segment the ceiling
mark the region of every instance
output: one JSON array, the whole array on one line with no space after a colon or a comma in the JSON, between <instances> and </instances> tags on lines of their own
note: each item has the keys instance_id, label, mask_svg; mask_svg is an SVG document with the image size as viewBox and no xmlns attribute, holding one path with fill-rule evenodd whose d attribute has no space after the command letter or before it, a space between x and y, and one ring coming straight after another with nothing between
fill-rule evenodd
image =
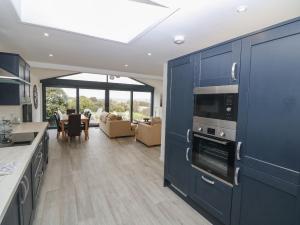
<instances>
[{"instance_id":1,"label":"ceiling","mask_svg":"<svg viewBox=\"0 0 300 225\"><path fill-rule=\"evenodd\" d=\"M71 71L73 65L77 72L81 68L88 68L117 71L155 76L162 76L164 63L171 59L212 45L283 21L300 16L300 0L294 0L224 0L186 0L190 5L182 5L181 9L141 36L128 44L120 43L54 29L21 23L14 9L9 0L0 0L0 50L19 53L28 61L33 62L33 65L52 65L50 69L61 69L67 66ZM178 34L184 35L186 40L183 45L175 45L172 38ZM247 12L237 14L236 9L240 5L248 5ZM45 32L49 33L49 37L44 36ZM49 57L50 53L55 56ZM151 52L151 56L146 55Z\"/></svg>"}]
</instances>

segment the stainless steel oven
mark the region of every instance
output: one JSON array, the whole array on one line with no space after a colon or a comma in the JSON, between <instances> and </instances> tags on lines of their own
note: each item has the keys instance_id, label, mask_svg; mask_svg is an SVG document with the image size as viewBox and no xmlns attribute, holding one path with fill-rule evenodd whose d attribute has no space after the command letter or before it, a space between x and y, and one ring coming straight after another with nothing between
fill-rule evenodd
<instances>
[{"instance_id":1,"label":"stainless steel oven","mask_svg":"<svg viewBox=\"0 0 300 225\"><path fill-rule=\"evenodd\" d=\"M228 85L226 86L200 87L194 89L194 105L193 128L192 166L218 178L226 183L232 184L234 180L234 168L235 156L238 146L236 146L236 130L238 107L238 85Z\"/></svg>"},{"instance_id":2,"label":"stainless steel oven","mask_svg":"<svg viewBox=\"0 0 300 225\"><path fill-rule=\"evenodd\" d=\"M235 142L233 141L219 139L213 138L195 133L194 132L193 139L192 164L193 166L206 172L219 178L227 183L232 184L234 179L234 173L235 151Z\"/></svg>"}]
</instances>

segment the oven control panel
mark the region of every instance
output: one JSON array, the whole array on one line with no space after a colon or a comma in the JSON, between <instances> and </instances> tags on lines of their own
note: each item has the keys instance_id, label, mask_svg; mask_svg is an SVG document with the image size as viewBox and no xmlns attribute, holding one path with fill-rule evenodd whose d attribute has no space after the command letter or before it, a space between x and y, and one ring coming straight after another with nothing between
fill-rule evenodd
<instances>
[{"instance_id":1,"label":"oven control panel","mask_svg":"<svg viewBox=\"0 0 300 225\"><path fill-rule=\"evenodd\" d=\"M199 117L194 117L193 120L193 131L197 133L213 136L215 137L233 141L237 140L236 139L236 122L230 121L223 121Z\"/></svg>"}]
</instances>

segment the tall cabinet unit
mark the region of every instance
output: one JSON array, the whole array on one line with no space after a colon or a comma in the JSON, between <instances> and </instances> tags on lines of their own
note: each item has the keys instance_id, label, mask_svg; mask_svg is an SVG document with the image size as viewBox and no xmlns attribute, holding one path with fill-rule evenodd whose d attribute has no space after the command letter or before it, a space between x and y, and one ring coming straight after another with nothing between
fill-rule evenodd
<instances>
[{"instance_id":1,"label":"tall cabinet unit","mask_svg":"<svg viewBox=\"0 0 300 225\"><path fill-rule=\"evenodd\" d=\"M278 225L286 224L293 225L300 224L300 204L299 200L300 182L300 145L298 132L299 128L300 96L300 65L299 61L300 55L300 21L297 21L247 37L243 41L242 67L240 89L240 111L238 125L238 138L243 144L241 151L242 159L238 163L241 169L239 186L235 187L232 217L234 224L247 225L263 225L267 224Z\"/></svg>"},{"instance_id":2,"label":"tall cabinet unit","mask_svg":"<svg viewBox=\"0 0 300 225\"><path fill-rule=\"evenodd\" d=\"M186 196L188 191L188 178L187 174L189 173L190 165L188 162L189 154L192 124L193 106L194 69L193 58L190 56L186 56L169 62L168 67L168 83L167 112L166 128L165 171L165 182L170 184L183 195Z\"/></svg>"},{"instance_id":3,"label":"tall cabinet unit","mask_svg":"<svg viewBox=\"0 0 300 225\"><path fill-rule=\"evenodd\" d=\"M169 62L168 73L168 85L166 129L165 170L165 183L173 185L186 196L185 200L200 211L204 211L204 215L214 224L233 225L300 225L300 140L299 136L300 118L300 17L207 49L202 50L192 55L184 56ZM238 84L239 88L235 160L234 165L235 171L233 184L227 185L208 172L191 165L192 147L191 133L193 110L193 85L199 87L217 86Z\"/></svg>"}]
</instances>

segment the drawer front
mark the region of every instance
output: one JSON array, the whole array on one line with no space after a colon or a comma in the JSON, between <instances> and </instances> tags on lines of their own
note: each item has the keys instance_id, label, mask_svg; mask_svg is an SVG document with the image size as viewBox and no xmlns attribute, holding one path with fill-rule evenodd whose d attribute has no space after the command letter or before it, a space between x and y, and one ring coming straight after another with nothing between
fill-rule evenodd
<instances>
[{"instance_id":1,"label":"drawer front","mask_svg":"<svg viewBox=\"0 0 300 225\"><path fill-rule=\"evenodd\" d=\"M230 224L230 218L232 195L232 187L219 181L213 177L210 176L206 173L194 168L192 170L191 188L190 193L192 199L201 207L220 221L224 224Z\"/></svg>"},{"instance_id":2,"label":"drawer front","mask_svg":"<svg viewBox=\"0 0 300 225\"><path fill-rule=\"evenodd\" d=\"M42 141L38 146L33 156L32 161L32 165L33 177L35 172L36 171L40 160L42 156Z\"/></svg>"}]
</instances>

